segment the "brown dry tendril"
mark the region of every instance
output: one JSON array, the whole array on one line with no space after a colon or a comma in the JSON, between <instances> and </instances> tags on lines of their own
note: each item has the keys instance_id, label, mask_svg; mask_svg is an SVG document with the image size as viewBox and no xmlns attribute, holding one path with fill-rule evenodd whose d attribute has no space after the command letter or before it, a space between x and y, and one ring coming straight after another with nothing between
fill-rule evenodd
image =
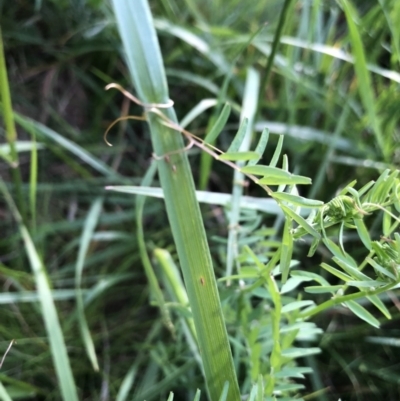
<instances>
[{"instance_id":1,"label":"brown dry tendril","mask_svg":"<svg viewBox=\"0 0 400 401\"><path fill-rule=\"evenodd\" d=\"M127 116L119 117L111 123L104 134L104 140L109 146L113 146L107 139L108 132L118 122L131 119L134 120L147 121L146 114L151 112L160 117L162 124L179 132L185 136L189 143L184 148L172 151L160 156L153 154L153 158L157 160L161 160L178 153L184 152L195 146L206 152L214 158L229 166L233 169L240 172L242 171L236 164L228 160L221 160L219 156L224 153L219 149L201 139L185 129L178 124L171 120L158 109L171 107L174 103L171 99L167 104L151 103L144 103L124 89L123 87L115 83L111 83L104 88L107 90L113 88L118 90L131 101L145 109L145 112L143 116ZM242 172L246 176L254 182L259 185L272 197L273 191L268 186L259 184L259 179L254 175Z\"/></svg>"},{"instance_id":2,"label":"brown dry tendril","mask_svg":"<svg viewBox=\"0 0 400 401\"><path fill-rule=\"evenodd\" d=\"M151 111L154 109L156 110L160 108L169 108L173 106L174 102L170 99L168 103L164 104L160 103L149 103L147 104L142 102L137 98L126 90L120 85L116 83L110 83L104 88L107 90L114 88L120 91L123 95L136 104L143 107L146 110ZM120 117L113 121L109 126L104 134L103 138L108 146L113 146L107 139L108 133L113 126L119 122L125 120L129 120L129 119L145 121L146 119L145 117L135 116L123 116L125 117Z\"/></svg>"}]
</instances>

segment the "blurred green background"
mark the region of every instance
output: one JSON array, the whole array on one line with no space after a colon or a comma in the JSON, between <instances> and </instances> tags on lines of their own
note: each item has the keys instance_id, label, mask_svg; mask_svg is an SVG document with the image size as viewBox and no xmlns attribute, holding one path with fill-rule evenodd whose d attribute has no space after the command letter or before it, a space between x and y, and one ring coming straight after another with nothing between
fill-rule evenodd
<instances>
[{"instance_id":1,"label":"blurred green background","mask_svg":"<svg viewBox=\"0 0 400 401\"><path fill-rule=\"evenodd\" d=\"M138 252L135 222L135 197L104 190L105 185L138 185L151 161L152 148L146 124L134 121L120 122L107 136L113 147L107 147L102 136L111 122L122 115L140 115L143 111L115 91L104 91L105 84L117 82L133 93L110 3L100 0L4 1L0 2L0 19L13 108L17 115L19 165L23 183L22 190L29 230L49 276L81 400L115 400L125 374L133 372L130 400L165 400L170 389L178 400L192 399L196 388L204 388L201 375L179 330L175 339L162 324L158 309L149 302L149 290ZM361 40L358 46L350 31L340 1L291 1L270 76L266 77L266 68L283 1L162 0L150 2L164 59L170 91L180 120L205 99L229 101L234 110L217 146L226 149L237 129L247 70L250 66L260 72L262 84L254 130L260 133L265 126L274 134L285 134L284 151L289 157L292 172L313 178L313 186L301 189L301 195L326 201L334 197L340 187L356 178L360 186L377 177L384 167L397 168L400 162L400 88L400 2L396 0L352 1L356 34ZM394 318L378 330L334 308L316 320L324 332L316 343L324 352L306 361L318 372L302 381L311 397L303 399L355 401L400 399L400 340L398 291L391 292L386 300ZM0 379L13 399L58 400L60 396L33 278L15 222L5 202L0 199L0 357L12 339L16 339L0 371ZM101 370L95 373L83 350L75 302L75 268L84 223L90 207L99 196L104 204L85 261L82 282L85 299L85 311ZM150 250L159 247L175 252L162 200L148 199L144 212L146 242ZM226 257L223 240L227 235L226 217L220 207L203 207L203 214L218 277L222 276ZM206 188L215 192L230 193L233 172L214 162ZM0 175L16 198L5 139L3 124L0 130ZM36 206L29 199L33 137L37 140L38 158ZM189 127L199 137L206 132L208 121L216 116L214 109L204 107L204 111ZM300 243L294 255L306 269L318 271L323 252L308 260ZM199 180L200 153L193 151L190 158L195 179ZM220 286L223 300L233 296L235 289ZM346 245L356 256L360 246L349 237ZM247 195L264 195L252 185L245 190ZM261 216L267 228L275 223L270 215ZM380 338L380 344L371 344L370 337ZM276 144L278 137L273 134L270 140Z\"/></svg>"}]
</instances>

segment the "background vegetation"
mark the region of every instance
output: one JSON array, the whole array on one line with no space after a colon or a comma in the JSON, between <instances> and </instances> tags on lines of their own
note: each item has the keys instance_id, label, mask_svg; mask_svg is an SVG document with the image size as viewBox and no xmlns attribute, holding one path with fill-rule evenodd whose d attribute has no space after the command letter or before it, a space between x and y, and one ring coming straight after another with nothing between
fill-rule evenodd
<instances>
[{"instance_id":1,"label":"background vegetation","mask_svg":"<svg viewBox=\"0 0 400 401\"><path fill-rule=\"evenodd\" d=\"M175 399L192 400L197 388L204 389L203 378L181 320L185 313L178 306L154 252L158 247L169 251L176 262L176 253L162 201L149 197L143 210L145 240L168 308L159 311L157 293L149 287L140 254L135 213L136 197L104 190L105 185L139 185L151 161L152 148L147 126L140 122L123 122L113 128L108 137L114 147L108 147L101 137L111 122L121 115L142 114L141 108L128 102L117 91L105 91L103 86L115 81L134 92L121 51L121 42L110 3L101 1L22 1L0 1L2 33L13 109L16 114L18 170L10 167L17 161L6 141L6 129L2 129L0 174L21 213L29 235L19 230L9 202L1 201L0 276L0 357L12 339L16 340L0 369L0 381L11 399L59 400L61 393L56 374L67 379L68 372L56 372L54 360L55 345L48 342L45 323L51 308L46 311L46 283L50 283L80 400L167 399L169 390L175 391ZM170 91L180 122L197 104L202 112L190 125L190 131L202 137L209 129L226 100L231 103L233 111L217 145L226 150L237 130L249 69L259 73L258 100L255 113L254 132L269 128L271 136L264 158L269 161L278 142L278 134L284 134L283 152L289 157L292 172L313 178L313 186L300 186L301 195L328 202L342 186L357 178L359 187L378 177L384 168L395 169L399 163L400 3L395 0L352 2L350 23L344 12L347 2L321 1L291 1L288 7L280 43L268 76L268 61L283 2L203 1L150 1L165 64ZM304 399L331 400L399 400L399 306L397 289L382 298L393 317L376 330L341 307L333 308L314 319L321 332L304 345L321 348L321 353L304 358L301 364L313 367L315 373L297 381L305 386ZM256 336L255 317L267 313L268 302L261 297L252 300L253 311L239 315L240 282L228 287L221 281L220 292L233 348L243 326ZM226 275L229 211L215 205L201 207L218 279ZM200 153L192 149L190 159L197 185L219 193L231 193L233 171L214 161L209 177ZM294 257L305 271L318 272L328 253L322 246L312 258L307 258L308 244L296 243ZM247 213L242 226L275 228L278 242L283 220L271 213ZM346 249L357 259L363 251L358 236L345 236ZM240 382L252 381L246 361L235 360ZM49 280L30 268L39 259L43 260ZM371 237L379 240L381 217L371 223ZM260 189L251 185L245 188L246 195L265 196ZM96 357L86 355L91 340ZM307 294L307 298L320 302L320 296ZM29 249L29 236L35 246ZM170 314L174 329L167 322ZM253 350L251 343L242 347Z\"/></svg>"}]
</instances>

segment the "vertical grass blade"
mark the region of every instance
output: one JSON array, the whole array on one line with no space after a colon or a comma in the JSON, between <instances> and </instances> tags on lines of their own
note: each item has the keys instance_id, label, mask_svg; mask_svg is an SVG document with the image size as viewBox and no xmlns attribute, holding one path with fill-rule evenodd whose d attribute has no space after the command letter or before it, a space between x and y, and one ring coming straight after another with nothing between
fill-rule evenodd
<instances>
[{"instance_id":1,"label":"vertical grass blade","mask_svg":"<svg viewBox=\"0 0 400 401\"><path fill-rule=\"evenodd\" d=\"M3 192L5 199L19 226L20 233L22 237L31 268L34 275L43 317L53 359L61 392L62 399L65 401L78 401L77 391L74 380L60 323L54 302L48 277L45 267L40 259L38 253L27 229L24 224L21 216L2 180L0 180L0 191Z\"/></svg>"},{"instance_id":2,"label":"vertical grass blade","mask_svg":"<svg viewBox=\"0 0 400 401\"><path fill-rule=\"evenodd\" d=\"M177 151L184 148L183 140L180 134L164 125L158 116L149 114L148 118L154 151L160 158L157 162L160 179L164 193L167 212L175 242L195 323L199 346L202 355L207 386L211 400L217 400L222 391L226 381L230 382L229 400L236 401L241 400L225 325L211 259L200 211L196 198L194 184L186 153ZM136 91L141 101L147 103L167 103L169 96L162 59L148 4L145 0L130 1L124 0L114 0L113 4L119 30L126 53L129 68ZM177 121L174 109L162 109L167 118L173 121ZM161 156L176 151L167 159Z\"/></svg>"},{"instance_id":3,"label":"vertical grass blade","mask_svg":"<svg viewBox=\"0 0 400 401\"><path fill-rule=\"evenodd\" d=\"M386 160L391 148L392 141L388 138L386 143L381 129L381 125L375 109L375 99L370 74L367 68L367 63L363 46L361 39L360 33L354 20L358 17L355 9L348 0L341 0L341 1L348 25L353 50L355 65L355 69L358 81L358 86L361 100L367 112L368 118L371 124L379 147Z\"/></svg>"},{"instance_id":4,"label":"vertical grass blade","mask_svg":"<svg viewBox=\"0 0 400 401\"><path fill-rule=\"evenodd\" d=\"M262 106L269 77L277 50L279 45L281 36L285 25L285 21L289 10L290 9L290 5L293 0L285 0L279 17L278 26L274 36L274 38L270 55L269 54L267 65L261 81L260 88L259 100L258 104L260 109Z\"/></svg>"},{"instance_id":5,"label":"vertical grass blade","mask_svg":"<svg viewBox=\"0 0 400 401\"><path fill-rule=\"evenodd\" d=\"M163 322L170 332L174 334L174 328L169 311L165 304L163 293L161 289L146 248L143 225L143 212L146 199L146 196L138 195L136 202L136 224L137 230L136 230L140 256L147 279L149 283L150 292L160 310ZM151 164L141 182L141 186L150 186L156 173L157 167L155 163Z\"/></svg>"},{"instance_id":6,"label":"vertical grass blade","mask_svg":"<svg viewBox=\"0 0 400 401\"><path fill-rule=\"evenodd\" d=\"M77 308L77 314L79 323L79 327L86 352L94 370L99 372L99 367L94 345L85 315L84 307L84 303L81 286L82 280L82 275L86 257L92 237L102 209L102 198L98 198L93 202L85 222L80 242L80 245L75 270L75 279Z\"/></svg>"},{"instance_id":7,"label":"vertical grass blade","mask_svg":"<svg viewBox=\"0 0 400 401\"><path fill-rule=\"evenodd\" d=\"M243 194L243 188L244 174L235 170L232 194L232 201L229 225L230 228L228 236L227 255L226 275L231 276L235 259L236 259L239 253L238 244L238 228L240 216L240 200ZM258 72L252 68L248 68L243 103L241 118L242 121L241 126L247 120L246 131L239 147L238 151L248 151L250 147L252 138L252 131L257 105L258 95L259 91L260 79ZM237 165L243 167L246 163L238 161ZM231 285L229 280L226 285Z\"/></svg>"},{"instance_id":8,"label":"vertical grass blade","mask_svg":"<svg viewBox=\"0 0 400 401\"><path fill-rule=\"evenodd\" d=\"M30 216L31 224L30 224L33 237L35 237L36 229L36 200L37 192L38 170L38 156L37 149L36 136L34 132L32 134L31 164L30 167L30 175L29 194Z\"/></svg>"},{"instance_id":9,"label":"vertical grass blade","mask_svg":"<svg viewBox=\"0 0 400 401\"><path fill-rule=\"evenodd\" d=\"M19 168L18 155L15 143L17 140L17 135L14 121L11 98L6 65L1 28L0 26L0 98L2 102L3 115L6 131L6 139L10 147L11 167L12 171L11 172L16 191L17 204L24 220L26 219L25 206L22 191L22 180Z\"/></svg>"}]
</instances>

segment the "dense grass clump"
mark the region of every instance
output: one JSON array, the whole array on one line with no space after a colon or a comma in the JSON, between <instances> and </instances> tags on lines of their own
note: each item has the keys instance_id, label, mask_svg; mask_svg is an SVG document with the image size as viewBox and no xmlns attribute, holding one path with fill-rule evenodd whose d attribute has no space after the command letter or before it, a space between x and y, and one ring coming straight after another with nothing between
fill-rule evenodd
<instances>
[{"instance_id":1,"label":"dense grass clump","mask_svg":"<svg viewBox=\"0 0 400 401\"><path fill-rule=\"evenodd\" d=\"M399 124L400 5L399 1L267 2L170 0L158 2L130 1L0 1L0 86L2 123L0 153L0 400L192 400L205 399L237 400L245 396L250 400L293 399L367 401L373 399L398 400L400 235Z\"/></svg>"}]
</instances>

